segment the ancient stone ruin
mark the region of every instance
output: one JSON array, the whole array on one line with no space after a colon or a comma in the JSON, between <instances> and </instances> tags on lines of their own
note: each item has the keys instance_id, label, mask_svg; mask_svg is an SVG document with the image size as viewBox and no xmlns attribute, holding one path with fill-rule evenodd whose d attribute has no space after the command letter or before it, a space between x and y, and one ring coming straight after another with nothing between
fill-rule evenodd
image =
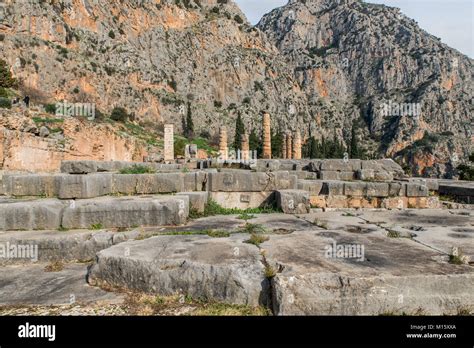
<instances>
[{"instance_id":1,"label":"ancient stone ruin","mask_svg":"<svg viewBox=\"0 0 474 348\"><path fill-rule=\"evenodd\" d=\"M462 204L445 206L439 199L439 192L457 193L457 186L440 181L406 177L401 167L389 159L367 161L336 159L323 160L261 159L252 169L244 163L238 168L228 168L221 160L191 161L184 163L149 163L85 161L63 161L60 174L7 173L2 176L0 188L0 245L37 245L37 264L90 259L94 261L88 272L88 286L98 294L103 294L98 287L104 284L168 296L180 291L195 298L203 296L213 301L252 306L268 306L274 314L358 314L377 315L385 311L415 311L421 306L430 314L455 313L459 303L471 306L474 302L474 273L468 264L474 252L472 237L472 211ZM23 263L23 259L0 257L6 277L14 283L22 279L8 268ZM459 247L463 253L458 265L451 262L449 256L453 247ZM128 170L145 165L149 174L135 174ZM296 132L293 156L299 157L299 136ZM221 131L221 151L226 146L227 135L224 127ZM216 206L220 207L214 218L207 216ZM235 215L218 215L227 210L233 210ZM474 196L472 187L461 194ZM25 302L20 291L17 302ZM237 219L241 213L248 221ZM455 236L464 236L462 244ZM248 241L261 240L254 246ZM380 287L387 292L376 292Z\"/></svg>"}]
</instances>

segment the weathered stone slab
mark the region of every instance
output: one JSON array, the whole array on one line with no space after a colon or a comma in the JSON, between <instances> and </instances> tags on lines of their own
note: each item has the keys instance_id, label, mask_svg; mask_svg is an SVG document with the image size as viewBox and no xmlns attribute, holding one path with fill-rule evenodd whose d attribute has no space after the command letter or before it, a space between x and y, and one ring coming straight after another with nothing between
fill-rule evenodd
<instances>
[{"instance_id":1,"label":"weathered stone slab","mask_svg":"<svg viewBox=\"0 0 474 348\"><path fill-rule=\"evenodd\" d=\"M310 195L308 191L298 190L280 190L276 192L276 197L277 207L281 209L285 214L304 214L309 213L311 208Z\"/></svg>"},{"instance_id":2,"label":"weathered stone slab","mask_svg":"<svg viewBox=\"0 0 474 348\"><path fill-rule=\"evenodd\" d=\"M367 197L388 197L389 195L389 184L387 183L374 183L371 182L367 183Z\"/></svg>"},{"instance_id":3,"label":"weathered stone slab","mask_svg":"<svg viewBox=\"0 0 474 348\"><path fill-rule=\"evenodd\" d=\"M324 195L344 195L344 182L340 181L326 181L323 183L323 187L320 194Z\"/></svg>"},{"instance_id":4,"label":"weathered stone slab","mask_svg":"<svg viewBox=\"0 0 474 348\"><path fill-rule=\"evenodd\" d=\"M364 160L366 161L362 161L361 166L362 166L361 169L364 170L374 170L374 172L383 170L383 168L380 162L375 160Z\"/></svg>"},{"instance_id":5,"label":"weathered stone slab","mask_svg":"<svg viewBox=\"0 0 474 348\"><path fill-rule=\"evenodd\" d=\"M457 314L460 307L468 308L474 305L474 272L471 267L454 265L439 260L442 254L407 239L390 238L382 236L376 231L356 234L337 229L315 233L295 232L290 235L273 236L261 246L266 250L266 261L275 269L280 269L279 265L285 266L272 280L272 288L274 313L278 315L381 315L387 313L415 313L421 309L427 315ZM351 247L351 253L333 254L334 246Z\"/></svg>"},{"instance_id":6,"label":"weathered stone slab","mask_svg":"<svg viewBox=\"0 0 474 348\"><path fill-rule=\"evenodd\" d=\"M111 303L119 303L123 301L123 295L105 291L99 288L88 286L85 280L88 272L84 264L66 264L63 270L56 272L44 272L45 264L34 264L29 266L19 265L12 265L5 267L0 267L0 305L5 305L9 306L14 305L22 306L29 305L65 305L66 308L70 308L72 298L80 305L98 302L102 304ZM74 314L74 309L71 309L71 314Z\"/></svg>"},{"instance_id":7,"label":"weathered stone slab","mask_svg":"<svg viewBox=\"0 0 474 348\"><path fill-rule=\"evenodd\" d=\"M406 186L406 193L407 197L428 197L429 195L429 191L427 186L421 184L411 183L407 183Z\"/></svg>"},{"instance_id":8,"label":"weathered stone slab","mask_svg":"<svg viewBox=\"0 0 474 348\"><path fill-rule=\"evenodd\" d=\"M124 194L128 195L141 194L151 194L174 193L179 192L184 190L184 174L180 173L160 173L156 174L112 174L112 187L111 192L115 194ZM193 173L188 177L191 178L195 174Z\"/></svg>"},{"instance_id":9,"label":"weathered stone slab","mask_svg":"<svg viewBox=\"0 0 474 348\"><path fill-rule=\"evenodd\" d=\"M4 175L3 180L3 185L5 194L17 197L28 196L54 197L58 196L59 188L63 175L33 174L26 175Z\"/></svg>"},{"instance_id":10,"label":"weathered stone slab","mask_svg":"<svg viewBox=\"0 0 474 348\"><path fill-rule=\"evenodd\" d=\"M274 172L270 173L248 172L223 172L221 173L210 173L208 177L209 183L209 191L214 192L255 192L274 191L280 189L290 189L295 179L290 178L289 172Z\"/></svg>"},{"instance_id":11,"label":"weathered stone slab","mask_svg":"<svg viewBox=\"0 0 474 348\"><path fill-rule=\"evenodd\" d=\"M309 192L311 196L316 196L320 194L322 190L323 186L323 182L322 181L310 180L298 180L298 190L302 190L307 191Z\"/></svg>"},{"instance_id":12,"label":"weathered stone slab","mask_svg":"<svg viewBox=\"0 0 474 348\"><path fill-rule=\"evenodd\" d=\"M351 171L348 172L346 171L342 172L339 172L338 176L339 178L339 180L347 181L351 181L355 179L355 172Z\"/></svg>"},{"instance_id":13,"label":"weathered stone slab","mask_svg":"<svg viewBox=\"0 0 474 348\"><path fill-rule=\"evenodd\" d=\"M95 225L105 228L124 227L181 225L185 223L189 214L189 198L186 196L180 196L158 197L118 198L105 197L94 199L77 201L65 209L63 215L62 226L69 229L90 228Z\"/></svg>"},{"instance_id":14,"label":"weathered stone slab","mask_svg":"<svg viewBox=\"0 0 474 348\"><path fill-rule=\"evenodd\" d=\"M19 230L31 230L58 229L61 225L61 215L64 208L64 204L56 199L44 199L40 200L27 200L18 202L10 201L0 202L0 231Z\"/></svg>"},{"instance_id":15,"label":"weathered stone slab","mask_svg":"<svg viewBox=\"0 0 474 348\"><path fill-rule=\"evenodd\" d=\"M384 170L380 171L375 171L374 178L379 181L393 181L394 179L394 175L390 172L388 172Z\"/></svg>"},{"instance_id":16,"label":"weathered stone slab","mask_svg":"<svg viewBox=\"0 0 474 348\"><path fill-rule=\"evenodd\" d=\"M209 192L209 197L221 206L227 209L241 209L243 210L251 208L257 208L262 207L273 206L275 201L275 195L273 191L267 191L263 192Z\"/></svg>"},{"instance_id":17,"label":"weathered stone slab","mask_svg":"<svg viewBox=\"0 0 474 348\"><path fill-rule=\"evenodd\" d=\"M191 209L197 212L202 213L205 211L205 208L208 203L209 197L209 193L207 192L181 192L183 193L178 193L177 196L181 196L183 195L188 197L189 199L190 209Z\"/></svg>"},{"instance_id":18,"label":"weathered stone slab","mask_svg":"<svg viewBox=\"0 0 474 348\"><path fill-rule=\"evenodd\" d=\"M359 180L365 181L370 180L374 180L375 178L375 171L372 169L360 169L362 170L358 170L356 174L356 178Z\"/></svg>"},{"instance_id":19,"label":"weathered stone slab","mask_svg":"<svg viewBox=\"0 0 474 348\"><path fill-rule=\"evenodd\" d=\"M62 173L75 174L84 174L93 173L97 172L97 161L89 161L85 160L83 161L62 161L61 164L60 169Z\"/></svg>"},{"instance_id":20,"label":"weathered stone slab","mask_svg":"<svg viewBox=\"0 0 474 348\"><path fill-rule=\"evenodd\" d=\"M344 194L347 196L366 196L367 194L367 183L365 182L348 182L344 183Z\"/></svg>"},{"instance_id":21,"label":"weathered stone slab","mask_svg":"<svg viewBox=\"0 0 474 348\"><path fill-rule=\"evenodd\" d=\"M339 176L340 172L336 171L330 171L324 170L326 171L320 171L319 174L319 179L322 180L339 180Z\"/></svg>"},{"instance_id":22,"label":"weathered stone slab","mask_svg":"<svg viewBox=\"0 0 474 348\"><path fill-rule=\"evenodd\" d=\"M112 174L101 173L103 174L73 175L65 175L60 177L58 198L62 199L82 199L98 197L111 194L112 192Z\"/></svg>"},{"instance_id":23,"label":"weathered stone slab","mask_svg":"<svg viewBox=\"0 0 474 348\"><path fill-rule=\"evenodd\" d=\"M361 169L361 161L359 160L354 160L332 159L328 159L326 160L322 160L321 165L321 171L339 171L346 172L355 171L359 169Z\"/></svg>"},{"instance_id":24,"label":"weathered stone slab","mask_svg":"<svg viewBox=\"0 0 474 348\"><path fill-rule=\"evenodd\" d=\"M84 230L72 231L59 231L24 231L8 232L0 234L0 245L8 245L33 246L37 247L37 260L27 259L0 257L0 265L19 263L25 263L49 261L75 261L73 260L85 261L94 259L96 253L111 246L139 236L141 231L137 230L123 232L101 231L88 231Z\"/></svg>"},{"instance_id":25,"label":"weathered stone slab","mask_svg":"<svg viewBox=\"0 0 474 348\"><path fill-rule=\"evenodd\" d=\"M160 236L141 241L126 242L102 251L97 254L97 261L90 270L88 280L92 284L99 284L103 282L116 286L163 295L181 294L214 301L255 306L268 303L268 283L264 275L264 269L259 249L250 244L243 243L249 235L234 235L229 238L213 238L206 236Z\"/></svg>"}]
</instances>

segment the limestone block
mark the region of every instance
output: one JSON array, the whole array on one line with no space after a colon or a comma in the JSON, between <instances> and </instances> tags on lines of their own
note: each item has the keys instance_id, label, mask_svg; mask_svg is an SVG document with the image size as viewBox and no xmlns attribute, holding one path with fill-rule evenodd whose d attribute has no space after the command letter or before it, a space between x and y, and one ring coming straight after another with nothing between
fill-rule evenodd
<instances>
[{"instance_id":1,"label":"limestone block","mask_svg":"<svg viewBox=\"0 0 474 348\"><path fill-rule=\"evenodd\" d=\"M387 183L369 183L371 182L367 183L367 197L388 197L389 195L389 184Z\"/></svg>"},{"instance_id":2,"label":"limestone block","mask_svg":"<svg viewBox=\"0 0 474 348\"><path fill-rule=\"evenodd\" d=\"M203 213L208 202L208 198L209 196L208 192L181 192L183 193L178 193L177 196L187 196L189 199L190 209L200 213Z\"/></svg>"},{"instance_id":3,"label":"limestone block","mask_svg":"<svg viewBox=\"0 0 474 348\"><path fill-rule=\"evenodd\" d=\"M63 203L55 199L41 199L41 200L14 202L8 202L0 203L0 231L17 230L39 230L48 229L57 230L61 225L61 215L64 207Z\"/></svg>"},{"instance_id":4,"label":"limestone block","mask_svg":"<svg viewBox=\"0 0 474 348\"><path fill-rule=\"evenodd\" d=\"M309 213L311 208L310 198L309 192L301 190L278 190L276 194L277 207L281 209L285 214L304 214Z\"/></svg>"},{"instance_id":5,"label":"limestone block","mask_svg":"<svg viewBox=\"0 0 474 348\"><path fill-rule=\"evenodd\" d=\"M345 183L344 184L344 194L347 196L358 196L362 197L367 195L367 183L365 182L347 182Z\"/></svg>"},{"instance_id":6,"label":"limestone block","mask_svg":"<svg viewBox=\"0 0 474 348\"><path fill-rule=\"evenodd\" d=\"M65 175L60 177L59 188L59 199L81 199L98 197L111 194L112 192L112 174L100 173L102 174L74 175Z\"/></svg>"},{"instance_id":7,"label":"limestone block","mask_svg":"<svg viewBox=\"0 0 474 348\"><path fill-rule=\"evenodd\" d=\"M75 202L75 204L64 209L62 226L69 229L90 228L94 225L99 225L105 228L127 228L139 226L158 226L181 225L185 223L189 214L189 198L186 196L178 196L162 197L156 196L154 197L126 197L116 198L106 197L94 199L80 200Z\"/></svg>"},{"instance_id":8,"label":"limestone block","mask_svg":"<svg viewBox=\"0 0 474 348\"><path fill-rule=\"evenodd\" d=\"M327 181L323 183L323 187L321 191L322 196L323 195L327 195L331 196L344 195L344 182L340 181Z\"/></svg>"},{"instance_id":9,"label":"limestone block","mask_svg":"<svg viewBox=\"0 0 474 348\"><path fill-rule=\"evenodd\" d=\"M321 193L323 185L323 181L305 180L298 180L298 190L304 190L309 192L311 196L317 196Z\"/></svg>"},{"instance_id":10,"label":"limestone block","mask_svg":"<svg viewBox=\"0 0 474 348\"><path fill-rule=\"evenodd\" d=\"M406 186L406 193L407 197L428 197L429 195L429 191L427 186L425 185L413 183L407 183Z\"/></svg>"},{"instance_id":11,"label":"limestone block","mask_svg":"<svg viewBox=\"0 0 474 348\"><path fill-rule=\"evenodd\" d=\"M330 171L324 170L320 172L319 173L319 179L324 180L340 180L339 174L341 174L337 171Z\"/></svg>"}]
</instances>

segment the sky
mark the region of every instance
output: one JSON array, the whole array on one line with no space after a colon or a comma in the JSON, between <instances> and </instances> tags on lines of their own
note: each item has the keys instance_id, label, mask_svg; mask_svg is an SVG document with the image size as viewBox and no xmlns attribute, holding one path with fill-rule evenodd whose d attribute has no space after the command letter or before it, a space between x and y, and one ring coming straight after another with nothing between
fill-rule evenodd
<instances>
[{"instance_id":1,"label":"sky","mask_svg":"<svg viewBox=\"0 0 474 348\"><path fill-rule=\"evenodd\" d=\"M442 39L443 42L469 56L474 59L474 0L368 0L365 2L377 3L400 8L403 13L409 17L417 21L421 27L430 33ZM282 6L286 4L289 0L235 0L244 12L251 23L256 24L264 14L269 12L274 8Z\"/></svg>"}]
</instances>

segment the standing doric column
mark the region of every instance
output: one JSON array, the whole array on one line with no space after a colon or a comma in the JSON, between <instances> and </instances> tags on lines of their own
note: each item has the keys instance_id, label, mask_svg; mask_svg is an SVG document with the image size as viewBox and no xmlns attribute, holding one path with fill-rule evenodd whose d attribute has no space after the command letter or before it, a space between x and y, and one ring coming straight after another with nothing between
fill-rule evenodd
<instances>
[{"instance_id":1,"label":"standing doric column","mask_svg":"<svg viewBox=\"0 0 474 348\"><path fill-rule=\"evenodd\" d=\"M220 159L223 160L227 160L228 158L228 151L227 134L227 130L225 126L222 126L220 129L220 138L219 147Z\"/></svg>"},{"instance_id":2,"label":"standing doric column","mask_svg":"<svg viewBox=\"0 0 474 348\"><path fill-rule=\"evenodd\" d=\"M263 159L271 159L272 157L271 142L271 121L270 116L266 111L263 116L263 156L262 154Z\"/></svg>"},{"instance_id":3,"label":"standing doric column","mask_svg":"<svg viewBox=\"0 0 474 348\"><path fill-rule=\"evenodd\" d=\"M249 161L250 157L250 156L249 135L246 133L242 135L242 160L245 161Z\"/></svg>"},{"instance_id":4,"label":"standing doric column","mask_svg":"<svg viewBox=\"0 0 474 348\"><path fill-rule=\"evenodd\" d=\"M282 138L283 138L282 145L282 149L281 154L282 152L282 157L283 159L287 159L287 143L286 134L284 134Z\"/></svg>"},{"instance_id":5,"label":"standing doric column","mask_svg":"<svg viewBox=\"0 0 474 348\"><path fill-rule=\"evenodd\" d=\"M299 160L302 159L302 143L301 134L298 130L295 134L295 136L293 144L293 159Z\"/></svg>"},{"instance_id":6,"label":"standing doric column","mask_svg":"<svg viewBox=\"0 0 474 348\"><path fill-rule=\"evenodd\" d=\"M292 142L292 135L289 131L286 136L286 151L287 159L292 159L292 154L293 149Z\"/></svg>"},{"instance_id":7,"label":"standing doric column","mask_svg":"<svg viewBox=\"0 0 474 348\"><path fill-rule=\"evenodd\" d=\"M174 162L174 125L172 124L166 124L164 127L164 161L168 163L169 162Z\"/></svg>"}]
</instances>

